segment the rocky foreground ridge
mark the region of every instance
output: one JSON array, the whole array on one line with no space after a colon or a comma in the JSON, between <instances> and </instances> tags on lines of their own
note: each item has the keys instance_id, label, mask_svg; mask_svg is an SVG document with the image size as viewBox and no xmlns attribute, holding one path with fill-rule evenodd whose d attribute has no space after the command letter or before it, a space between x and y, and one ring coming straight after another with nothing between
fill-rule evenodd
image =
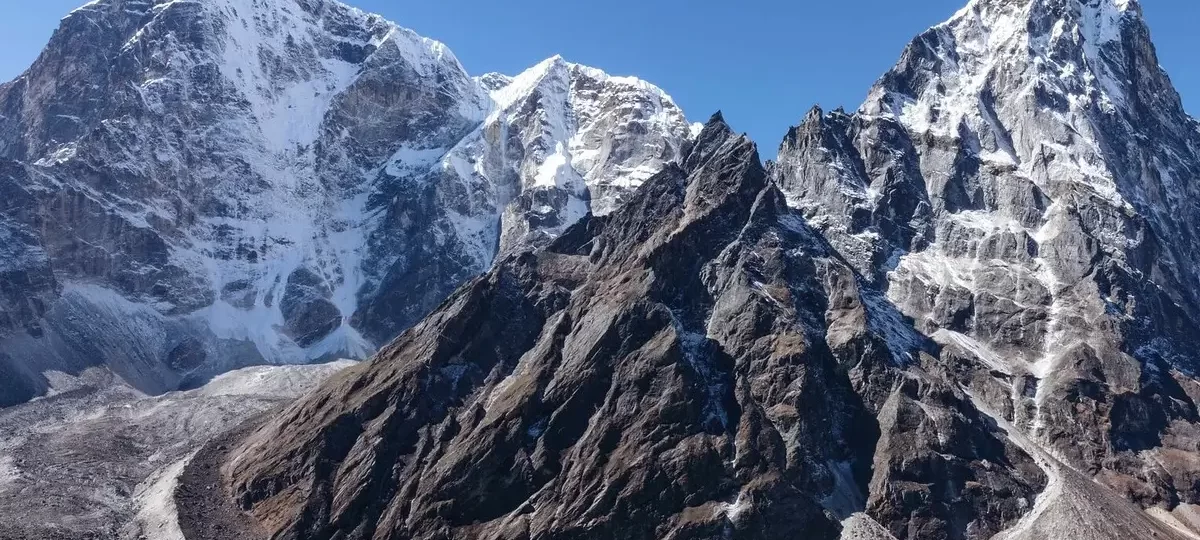
<instances>
[{"instance_id":1,"label":"rocky foreground ridge","mask_svg":"<svg viewBox=\"0 0 1200 540\"><path fill-rule=\"evenodd\" d=\"M1200 160L1200 133L1158 64L1138 3L1125 0L978 0L913 42L856 113L814 111L787 135L778 162L762 167L753 145L715 117L675 164L643 185L627 204L608 216L587 218L540 251L516 253L458 291L438 310L353 372L293 405L228 453L220 474L229 498L272 538L1191 538L1195 533L1200 440L1197 436L1195 180Z\"/></svg>"}]
</instances>

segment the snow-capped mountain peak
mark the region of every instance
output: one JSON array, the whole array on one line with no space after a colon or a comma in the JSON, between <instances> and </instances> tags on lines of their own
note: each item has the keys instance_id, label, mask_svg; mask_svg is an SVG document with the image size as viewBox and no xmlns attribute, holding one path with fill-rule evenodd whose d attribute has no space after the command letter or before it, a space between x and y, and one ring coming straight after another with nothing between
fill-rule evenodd
<instances>
[{"instance_id":1,"label":"snow-capped mountain peak","mask_svg":"<svg viewBox=\"0 0 1200 540\"><path fill-rule=\"evenodd\" d=\"M48 277L6 299L22 317L5 323L6 349L21 352L31 392L45 391L41 370L57 369L58 359L79 357L118 363L118 374L149 392L172 388L187 376L201 377L249 362L288 363L338 356L363 356L414 322L468 278L487 269L503 241L506 250L556 234L589 211L589 201L614 198L607 185L629 189L673 159L688 131L682 114L661 91L554 58L513 79L496 74L472 79L448 47L374 15L328 0L95 0L67 15L43 54L21 78L0 88L0 158L16 160L6 181L23 196L21 210L4 215L4 238L37 239L19 250L23 273ZM146 319L106 351L81 351L58 335L89 335L95 330L78 321L136 318ZM501 222L522 222L519 233Z\"/></svg>"},{"instance_id":2,"label":"snow-capped mountain peak","mask_svg":"<svg viewBox=\"0 0 1200 540\"><path fill-rule=\"evenodd\" d=\"M441 165L453 181L466 186L486 186L493 198L473 207L508 208L500 226L500 254L526 244L531 237L544 240L554 236L590 212L604 214L612 211L639 185L679 155L690 129L682 112L664 91L637 78L611 76L601 70L568 62L556 54L514 77L490 74L480 80L490 91L494 107L475 135L464 140ZM493 257L491 231L472 219L455 219L460 236L475 239L472 244L482 267L490 265ZM459 214L468 215L474 211L465 207Z\"/></svg>"},{"instance_id":3,"label":"snow-capped mountain peak","mask_svg":"<svg viewBox=\"0 0 1200 540\"><path fill-rule=\"evenodd\" d=\"M1128 452L1131 439L1153 432L1154 441L1166 441L1178 427L1134 422L1123 414L1129 403L1158 403L1175 377L1197 372L1200 266L1194 178L1200 178L1200 138L1159 62L1138 2L1119 0L975 0L948 20L916 37L854 115L816 113L792 131L781 149L775 176L788 198L867 279L881 283L888 299L923 332L939 343L955 367L1001 373L1002 398L981 396L976 399L1007 416L1034 441L1084 471L1112 467L1116 476L1137 477L1156 467L1154 458ZM1070 408L1095 406L1098 417L1080 418ZM1164 416L1192 423L1191 413L1163 412ZM1101 464L1115 455L1129 456L1128 462ZM973 392L986 393L976 382L964 382ZM1101 389L1079 401L1085 387ZM1100 432L1105 439L1080 442Z\"/></svg>"},{"instance_id":4,"label":"snow-capped mountain peak","mask_svg":"<svg viewBox=\"0 0 1200 540\"><path fill-rule=\"evenodd\" d=\"M900 64L877 85L861 111L867 114L891 114L901 118L909 128L944 135L954 135L964 117L998 85L1021 90L1029 94L1050 92L1078 107L1096 103L1110 111L1122 104L1128 91L1124 53L1117 45L1124 31L1145 32L1139 4L1132 0L975 0L943 24L931 28L909 46Z\"/></svg>"},{"instance_id":5,"label":"snow-capped mountain peak","mask_svg":"<svg viewBox=\"0 0 1200 540\"><path fill-rule=\"evenodd\" d=\"M498 110L494 114L499 114L503 111L510 108L519 101L528 98L544 84L552 84L569 76L570 66L559 54L542 61L518 75L509 79L508 84L494 90L492 94Z\"/></svg>"}]
</instances>

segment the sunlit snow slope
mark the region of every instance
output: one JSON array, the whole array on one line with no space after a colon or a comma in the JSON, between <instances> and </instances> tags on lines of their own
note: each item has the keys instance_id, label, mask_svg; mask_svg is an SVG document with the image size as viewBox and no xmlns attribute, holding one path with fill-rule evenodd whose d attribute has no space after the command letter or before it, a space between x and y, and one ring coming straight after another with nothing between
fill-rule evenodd
<instances>
[{"instance_id":1,"label":"sunlit snow slope","mask_svg":"<svg viewBox=\"0 0 1200 540\"><path fill-rule=\"evenodd\" d=\"M23 76L0 87L0 251L0 272L13 286L1 290L0 404L19 402L48 390L47 371L76 375L91 366L105 365L139 388L159 392L245 364L306 362L338 356L362 357L421 317L464 280L485 270L497 255L552 237L590 210L609 212L624 195L680 152L690 128L667 94L646 83L551 59L516 77L470 77L446 46L340 3L320 0L96 0L67 15L43 54Z\"/></svg>"}]
</instances>

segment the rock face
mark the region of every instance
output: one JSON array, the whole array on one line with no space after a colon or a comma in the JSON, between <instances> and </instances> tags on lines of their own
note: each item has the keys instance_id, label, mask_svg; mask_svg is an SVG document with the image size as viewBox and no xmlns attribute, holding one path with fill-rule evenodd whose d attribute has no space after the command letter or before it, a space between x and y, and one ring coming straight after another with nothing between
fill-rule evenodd
<instances>
[{"instance_id":1,"label":"rock face","mask_svg":"<svg viewBox=\"0 0 1200 540\"><path fill-rule=\"evenodd\" d=\"M1193 182L1200 171L1200 125L1188 116L1158 63L1136 0L974 0L950 20L920 35L856 113L813 111L784 140L778 161L763 169L752 144L715 116L677 160L613 210L560 231L558 220L546 221L556 237L537 250L506 249L499 263L354 372L294 404L230 451L219 474L233 502L271 539L881 538L914 539L1187 538L1199 532L1200 418L1197 413L1198 219ZM543 199L551 209L570 208L579 178L559 175ZM489 76L489 86L514 85Z\"/></svg>"},{"instance_id":2,"label":"rock face","mask_svg":"<svg viewBox=\"0 0 1200 540\"><path fill-rule=\"evenodd\" d=\"M644 183L628 203L605 217L587 217L540 251L510 255L359 369L293 405L233 451L222 472L237 501L274 538L837 538L842 518L867 509L908 538L985 538L1018 521L1047 479L1029 455L1002 438L962 390L918 363L939 367L917 335L790 207L761 165L754 145L715 117L680 162Z\"/></svg>"},{"instance_id":3,"label":"rock face","mask_svg":"<svg viewBox=\"0 0 1200 540\"><path fill-rule=\"evenodd\" d=\"M372 15L326 0L222 0L202 2L95 0L68 15L42 55L23 76L0 87L0 351L0 405L18 403L48 390L47 370L74 374L102 365L143 391L159 393L246 364L303 362L341 356L365 356L422 317L463 282L489 268L496 253L545 242L592 209L607 213L631 190L676 157L690 130L683 116L667 95L649 84L552 59L517 77L470 77L446 47Z\"/></svg>"},{"instance_id":4,"label":"rock face","mask_svg":"<svg viewBox=\"0 0 1200 540\"><path fill-rule=\"evenodd\" d=\"M992 408L1069 463L1143 505L1168 508L1197 503L1197 386L1200 292L1195 179L1200 178L1200 133L1158 63L1136 0L979 0L916 39L856 114L812 112L783 142L775 181L839 251L887 290L887 297L923 332L943 345L942 357L956 366L956 378Z\"/></svg>"}]
</instances>

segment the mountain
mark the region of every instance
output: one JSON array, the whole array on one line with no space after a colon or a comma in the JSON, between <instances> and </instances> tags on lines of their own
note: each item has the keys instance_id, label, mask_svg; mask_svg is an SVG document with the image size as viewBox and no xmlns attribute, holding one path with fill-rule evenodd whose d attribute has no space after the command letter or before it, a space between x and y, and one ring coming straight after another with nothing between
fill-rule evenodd
<instances>
[{"instance_id":1,"label":"mountain","mask_svg":"<svg viewBox=\"0 0 1200 540\"><path fill-rule=\"evenodd\" d=\"M1160 68L1138 2L1122 0L977 1L916 39L855 114L813 112L784 142L775 175L783 190L828 239L885 289L890 301L958 361L958 382L1066 462L1143 505L1170 508L1196 502L1197 365L1200 276L1196 275L1200 138L1198 123L1186 115L1167 75Z\"/></svg>"},{"instance_id":2,"label":"mountain","mask_svg":"<svg viewBox=\"0 0 1200 540\"><path fill-rule=\"evenodd\" d=\"M246 365L300 363L339 357L365 357L426 314L462 283L490 267L495 256L525 245L542 245L584 214L610 212L631 190L678 156L692 129L668 95L650 84L551 58L514 79L497 74L472 79L444 45L337 2L321 0L94 0L67 15L32 68L0 89L0 352L0 406L102 380L107 370L146 393L197 385L215 374Z\"/></svg>"},{"instance_id":3,"label":"mountain","mask_svg":"<svg viewBox=\"0 0 1200 540\"><path fill-rule=\"evenodd\" d=\"M1197 269L1195 179L1200 171L1200 124L1186 115L1158 59L1136 0L974 0L950 19L917 37L856 112L814 110L783 140L778 161L763 167L754 145L715 116L671 164L606 216L588 216L539 249L514 250L377 354L238 438L202 449L191 469L196 488L178 502L232 519L184 519L188 539L218 538L233 528L251 538L581 539L585 538L1184 539L1200 534L1200 417L1197 412Z\"/></svg>"},{"instance_id":4,"label":"mountain","mask_svg":"<svg viewBox=\"0 0 1200 540\"><path fill-rule=\"evenodd\" d=\"M914 497L880 495L878 504L904 516L924 509L920 527L934 530L977 512L976 530L998 532L1021 516L1021 500L1032 500L1047 480L1028 454L991 433L983 415L953 386L929 376L909 378L896 369L898 356L922 354L923 341L876 292L860 287L854 271L810 229L767 176L754 145L715 116L682 161L644 184L632 201L607 217L592 218L570 229L541 252L513 255L454 294L440 309L365 364L295 404L229 452L223 471L236 498L271 538L835 538L841 528L836 517L847 518L868 501L865 478L874 467L880 483L907 485L919 465L873 461L876 451L927 463L923 472L946 476L932 497L939 507L916 509Z\"/></svg>"}]
</instances>

